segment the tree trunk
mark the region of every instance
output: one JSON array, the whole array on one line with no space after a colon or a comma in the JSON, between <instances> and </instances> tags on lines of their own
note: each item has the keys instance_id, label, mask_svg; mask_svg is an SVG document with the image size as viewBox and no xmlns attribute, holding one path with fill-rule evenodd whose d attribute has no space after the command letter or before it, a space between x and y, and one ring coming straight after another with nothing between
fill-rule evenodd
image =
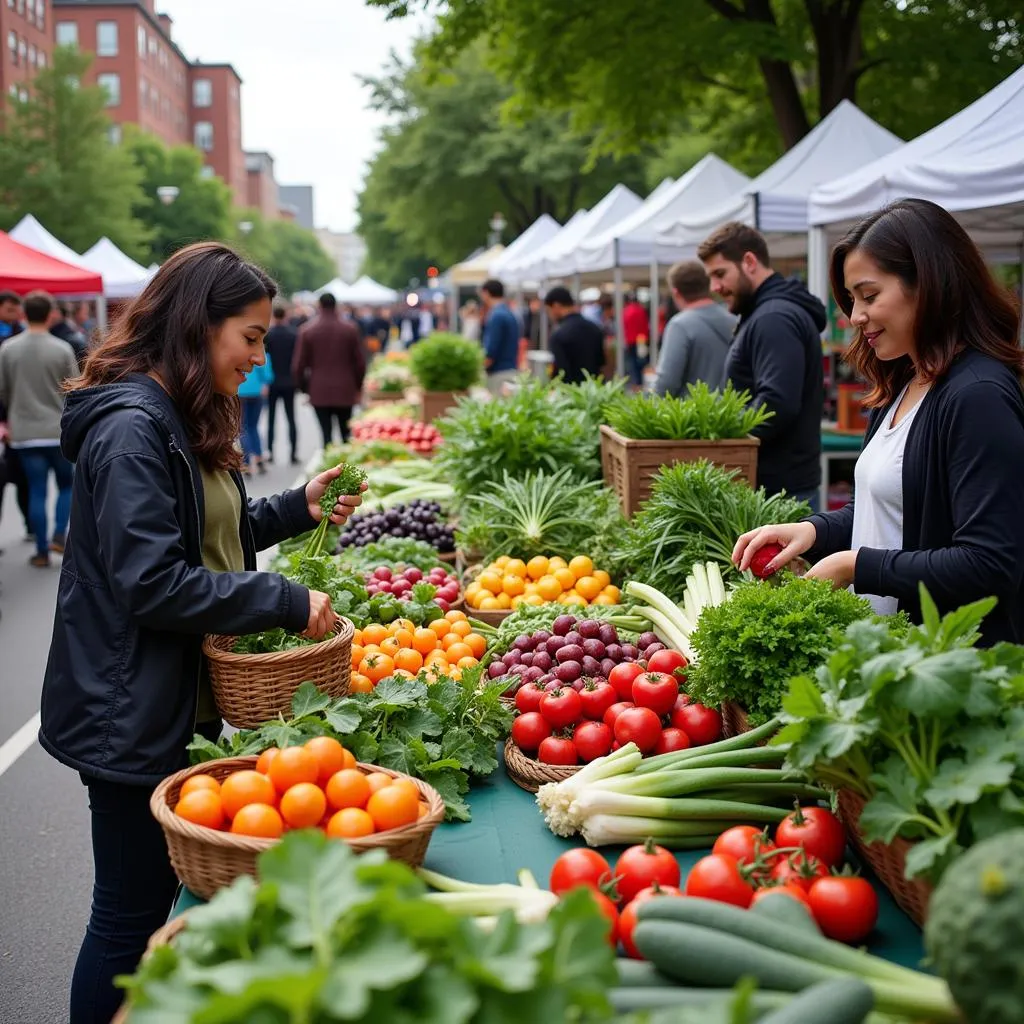
<instances>
[{"instance_id":1,"label":"tree trunk","mask_svg":"<svg viewBox=\"0 0 1024 1024\"><path fill-rule=\"evenodd\" d=\"M855 103L862 54L862 35L860 16L864 0L805 0L805 6L814 36L818 71L819 117L823 118L845 98Z\"/></svg>"}]
</instances>

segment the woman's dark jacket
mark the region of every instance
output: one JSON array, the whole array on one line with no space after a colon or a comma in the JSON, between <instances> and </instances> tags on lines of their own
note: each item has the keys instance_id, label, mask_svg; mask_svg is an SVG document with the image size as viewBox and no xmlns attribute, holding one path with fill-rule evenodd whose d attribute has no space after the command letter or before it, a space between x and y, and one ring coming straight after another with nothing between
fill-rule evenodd
<instances>
[{"instance_id":1,"label":"woman's dark jacket","mask_svg":"<svg viewBox=\"0 0 1024 1024\"><path fill-rule=\"evenodd\" d=\"M942 614L977 599L994 596L1000 601L981 626L986 646L1002 641L1024 642L1024 397L1020 382L1005 365L973 349L958 356L947 374L931 386L909 428L903 462L903 550L859 549L853 588L859 593L895 597L915 622L921 619L918 585L923 582ZM843 509L810 517L817 531L817 541L806 557L812 561L851 547L854 506L852 499ZM873 412L865 441L866 445L892 408Z\"/></svg>"},{"instance_id":2,"label":"woman's dark jacket","mask_svg":"<svg viewBox=\"0 0 1024 1024\"><path fill-rule=\"evenodd\" d=\"M151 785L186 765L186 747L194 732L204 633L241 634L277 627L300 631L308 624L309 591L276 574L256 573L256 552L313 527L302 488L268 499L244 500L240 529L247 572L213 573L202 566L204 498L198 466L188 447L186 433L175 404L154 380L137 374L124 382L69 393L62 420L62 451L76 465L70 528L60 579L52 639L42 692L40 743L54 757L81 772L111 781ZM234 477L244 499L244 486L237 472Z\"/></svg>"}]
</instances>

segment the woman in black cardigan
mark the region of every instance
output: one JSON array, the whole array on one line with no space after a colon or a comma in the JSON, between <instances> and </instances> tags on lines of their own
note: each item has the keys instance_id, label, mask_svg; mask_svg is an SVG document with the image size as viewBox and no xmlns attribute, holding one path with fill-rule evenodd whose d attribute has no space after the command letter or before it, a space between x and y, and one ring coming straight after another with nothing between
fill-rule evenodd
<instances>
[{"instance_id":1,"label":"woman in black cardigan","mask_svg":"<svg viewBox=\"0 0 1024 1024\"><path fill-rule=\"evenodd\" d=\"M858 330L847 357L870 386L865 404L873 410L856 473L855 498L839 511L815 515L800 523L766 526L741 536L733 555L739 569L747 569L755 552L769 542L783 546L772 565L780 566L803 554L813 563L808 573L870 597L877 611L905 610L920 622L919 585L923 583L942 613L982 597L995 596L1000 602L982 625L983 642L1024 641L1024 355L1018 343L1019 312L1012 298L992 277L977 247L950 213L929 201L909 199L893 203L862 221L834 249L829 273L836 301Z\"/></svg>"}]
</instances>

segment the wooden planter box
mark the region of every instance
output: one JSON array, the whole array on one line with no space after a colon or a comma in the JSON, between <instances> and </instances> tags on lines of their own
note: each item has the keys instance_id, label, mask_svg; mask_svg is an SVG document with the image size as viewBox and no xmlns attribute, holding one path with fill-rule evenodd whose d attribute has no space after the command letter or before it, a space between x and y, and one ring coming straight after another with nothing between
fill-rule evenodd
<instances>
[{"instance_id":1,"label":"wooden planter box","mask_svg":"<svg viewBox=\"0 0 1024 1024\"><path fill-rule=\"evenodd\" d=\"M366 390L363 396L363 400L361 404L366 408L387 404L402 403L405 399L403 392L386 392Z\"/></svg>"},{"instance_id":2,"label":"wooden planter box","mask_svg":"<svg viewBox=\"0 0 1024 1024\"><path fill-rule=\"evenodd\" d=\"M650 495L652 477L664 466L679 462L690 462L704 459L729 469L739 469L741 477L756 487L758 439L751 437L741 439L713 441L697 440L641 440L624 437L607 425L601 425L601 456L604 482L616 492L624 515L630 518Z\"/></svg>"},{"instance_id":3,"label":"wooden planter box","mask_svg":"<svg viewBox=\"0 0 1024 1024\"><path fill-rule=\"evenodd\" d=\"M422 423L431 423L436 419L444 416L446 412L457 404L457 399L461 396L468 395L469 391L441 392L429 392L411 388L406 394L407 400L419 406L419 417Z\"/></svg>"}]
</instances>

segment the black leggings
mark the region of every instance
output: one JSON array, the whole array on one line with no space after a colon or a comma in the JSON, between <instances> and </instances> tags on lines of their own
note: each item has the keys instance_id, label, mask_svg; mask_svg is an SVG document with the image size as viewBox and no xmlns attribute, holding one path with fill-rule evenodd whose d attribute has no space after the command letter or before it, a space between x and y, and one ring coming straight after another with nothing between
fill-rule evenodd
<instances>
[{"instance_id":1,"label":"black leggings","mask_svg":"<svg viewBox=\"0 0 1024 1024\"><path fill-rule=\"evenodd\" d=\"M349 424L352 412L352 407L338 407L316 406L314 409L322 431L324 447L329 446L333 440L333 420L337 418L340 434L341 443L347 443L350 437Z\"/></svg>"},{"instance_id":2,"label":"black leggings","mask_svg":"<svg viewBox=\"0 0 1024 1024\"><path fill-rule=\"evenodd\" d=\"M297 459L297 433L295 413L295 388L291 386L283 387L276 387L271 384L267 409L267 452L273 458L277 407L279 399L283 404L287 421L292 460Z\"/></svg>"}]
</instances>

